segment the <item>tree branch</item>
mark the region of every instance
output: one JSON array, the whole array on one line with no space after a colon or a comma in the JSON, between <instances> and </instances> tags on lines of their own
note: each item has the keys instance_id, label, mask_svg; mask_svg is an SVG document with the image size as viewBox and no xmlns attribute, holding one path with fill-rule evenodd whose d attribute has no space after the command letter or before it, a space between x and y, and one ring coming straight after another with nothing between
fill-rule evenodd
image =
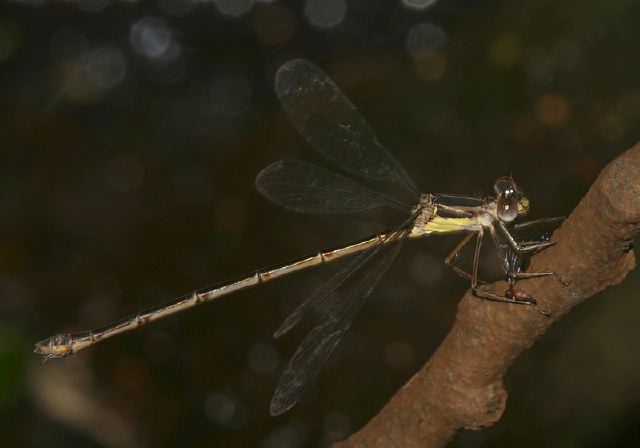
<instances>
[{"instance_id":1,"label":"tree branch","mask_svg":"<svg viewBox=\"0 0 640 448\"><path fill-rule=\"evenodd\" d=\"M556 321L569 312L571 308L608 287L620 282L635 265L632 243L640 233L640 143L614 160L602 171L587 194L551 238L556 244L535 256L530 267L531 272L554 271L567 285L552 276L519 281L518 287L537 299L541 307L553 311L550 318L542 316L529 307L501 304L479 299L467 293L459 304L455 323L444 341L426 364L385 406L365 427L336 446L343 448L364 446L442 447L461 429L479 429L497 423L505 409L507 394L503 382L504 373L518 355L528 348ZM503 281L490 285L499 293L507 287Z\"/></svg>"}]
</instances>

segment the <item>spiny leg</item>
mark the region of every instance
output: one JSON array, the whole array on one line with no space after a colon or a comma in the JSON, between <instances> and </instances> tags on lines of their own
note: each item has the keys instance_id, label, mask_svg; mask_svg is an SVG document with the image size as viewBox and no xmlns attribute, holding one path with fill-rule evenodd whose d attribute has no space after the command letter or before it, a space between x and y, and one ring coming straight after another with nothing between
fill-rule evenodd
<instances>
[{"instance_id":1,"label":"spiny leg","mask_svg":"<svg viewBox=\"0 0 640 448\"><path fill-rule=\"evenodd\" d=\"M513 292L513 295L507 294L503 296L476 288L472 290L473 294L480 298L493 301L513 304L526 305L531 306L542 315L546 316L550 316L552 312L538 307L537 302L534 298L525 293L521 293ZM507 291L511 291L510 287Z\"/></svg>"},{"instance_id":2,"label":"spiny leg","mask_svg":"<svg viewBox=\"0 0 640 448\"><path fill-rule=\"evenodd\" d=\"M541 218L533 220L527 221L528 222L514 224L513 227L517 229L521 229L535 225L543 223L547 224L562 221L566 218L564 217L552 217L550 218Z\"/></svg>"},{"instance_id":3,"label":"spiny leg","mask_svg":"<svg viewBox=\"0 0 640 448\"><path fill-rule=\"evenodd\" d=\"M538 277L554 274L545 272L537 273L527 273L516 271L520 266L519 261L521 256L516 252L508 253L512 248L503 246L500 241L496 230L492 225L489 229L495 246L507 277L508 287L504 295L500 295L477 288L472 279L472 291L477 297L493 301L531 306L546 317L552 313L538 307L536 299L525 293L516 291L514 287L518 279ZM481 243L477 243L474 259L474 272L477 276L478 254ZM480 242L482 237L482 231L478 234ZM516 257L515 262L512 257Z\"/></svg>"},{"instance_id":4,"label":"spiny leg","mask_svg":"<svg viewBox=\"0 0 640 448\"><path fill-rule=\"evenodd\" d=\"M536 277L552 276L564 287L569 286L570 282L563 279L558 273L551 271L530 272L526 272L514 271L510 272L510 269L505 269L509 278L519 279L538 278ZM516 256L522 255L515 252Z\"/></svg>"},{"instance_id":5,"label":"spiny leg","mask_svg":"<svg viewBox=\"0 0 640 448\"><path fill-rule=\"evenodd\" d=\"M500 256L505 271L510 278L524 279L552 275L564 286L568 286L569 283L563 280L560 275L554 272L539 272L525 273L517 271L507 264L507 260L498 237L498 232L504 236L516 257L524 253L528 254L537 252L554 244L555 242L538 240L524 244L518 244L503 223L499 221L497 230L494 226L490 227L491 234L496 248ZM561 220L565 218L542 218L540 219L521 224L516 225L517 229L543 222L552 222ZM522 251L515 250L514 246L511 242L523 249Z\"/></svg>"},{"instance_id":6,"label":"spiny leg","mask_svg":"<svg viewBox=\"0 0 640 448\"><path fill-rule=\"evenodd\" d=\"M512 273L508 273L508 276L517 279L525 279L542 277L547 276L553 276L564 287L569 286L570 282L564 280L558 273L554 272L516 272Z\"/></svg>"},{"instance_id":7,"label":"spiny leg","mask_svg":"<svg viewBox=\"0 0 640 448\"><path fill-rule=\"evenodd\" d=\"M484 234L484 229L480 228L477 233L476 244L475 249L472 266L472 274L471 283L472 291L477 289L478 279L478 268L480 253L482 246L482 242Z\"/></svg>"},{"instance_id":8,"label":"spiny leg","mask_svg":"<svg viewBox=\"0 0 640 448\"><path fill-rule=\"evenodd\" d=\"M471 281L472 279L472 274L466 271L462 268L454 264L454 260L459 256L462 250L469 242L474 236L476 232L470 232L465 236L447 256L444 261L447 266L449 266L461 277ZM484 284L487 282L477 279L478 283Z\"/></svg>"},{"instance_id":9,"label":"spiny leg","mask_svg":"<svg viewBox=\"0 0 640 448\"><path fill-rule=\"evenodd\" d=\"M558 224L564 221L566 217L554 217L550 218L541 218L521 223L517 223L509 226L509 233L518 241L518 245L525 248L532 243L537 243L545 241L549 241L551 234L558 228ZM523 232L529 232L527 237L523 233ZM540 227L541 224L545 227Z\"/></svg>"},{"instance_id":10,"label":"spiny leg","mask_svg":"<svg viewBox=\"0 0 640 448\"><path fill-rule=\"evenodd\" d=\"M533 242L529 244L523 245L518 244L513 237L502 221L497 221L498 228L501 233L505 238L510 247L518 254L522 254L536 252L543 249L551 246L555 244L554 242L550 241L541 241Z\"/></svg>"}]
</instances>

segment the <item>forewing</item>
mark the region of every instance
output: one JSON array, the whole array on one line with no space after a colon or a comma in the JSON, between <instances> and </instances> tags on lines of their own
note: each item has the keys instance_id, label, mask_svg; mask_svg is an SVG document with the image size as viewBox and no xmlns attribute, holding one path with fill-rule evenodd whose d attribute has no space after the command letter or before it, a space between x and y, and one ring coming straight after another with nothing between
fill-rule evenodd
<instances>
[{"instance_id":1,"label":"forewing","mask_svg":"<svg viewBox=\"0 0 640 448\"><path fill-rule=\"evenodd\" d=\"M293 160L283 160L269 165L259 173L256 179L256 186L259 192L268 199L282 207L302 213L317 214L342 214L358 212L384 206L394 207L406 210L407 206L402 206L396 201L383 195L367 189L351 179L315 165Z\"/></svg>"},{"instance_id":2,"label":"forewing","mask_svg":"<svg viewBox=\"0 0 640 448\"><path fill-rule=\"evenodd\" d=\"M275 86L276 92L286 112L299 132L314 149L340 167L354 174L377 180L389 180L403 185L415 194L419 194L417 187L403 167L380 143L370 126L360 114L351 102L328 76L319 67L307 60L297 59L286 63L277 71Z\"/></svg>"}]
</instances>

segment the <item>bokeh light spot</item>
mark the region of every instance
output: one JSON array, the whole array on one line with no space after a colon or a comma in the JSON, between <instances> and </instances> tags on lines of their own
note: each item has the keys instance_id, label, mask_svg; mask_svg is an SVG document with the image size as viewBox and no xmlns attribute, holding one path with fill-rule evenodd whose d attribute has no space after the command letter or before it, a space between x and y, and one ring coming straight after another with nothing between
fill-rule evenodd
<instances>
[{"instance_id":1,"label":"bokeh light spot","mask_svg":"<svg viewBox=\"0 0 640 448\"><path fill-rule=\"evenodd\" d=\"M427 81L434 81L440 78L445 74L447 66L447 57L440 51L435 50L421 58L416 60L415 63L416 75L420 78Z\"/></svg>"},{"instance_id":2,"label":"bokeh light spot","mask_svg":"<svg viewBox=\"0 0 640 448\"><path fill-rule=\"evenodd\" d=\"M439 0L402 0L402 4L409 9L420 10L424 10L434 5Z\"/></svg>"},{"instance_id":3,"label":"bokeh light spot","mask_svg":"<svg viewBox=\"0 0 640 448\"><path fill-rule=\"evenodd\" d=\"M238 408L238 401L236 397L230 393L214 392L207 397L205 404L205 413L212 422L225 426L231 425Z\"/></svg>"},{"instance_id":4,"label":"bokeh light spot","mask_svg":"<svg viewBox=\"0 0 640 448\"><path fill-rule=\"evenodd\" d=\"M555 69L552 59L547 51L541 48L532 48L527 51L525 55L525 62L524 67L530 84L549 84L553 79L555 75Z\"/></svg>"},{"instance_id":5,"label":"bokeh light spot","mask_svg":"<svg viewBox=\"0 0 640 448\"><path fill-rule=\"evenodd\" d=\"M174 38L173 33L164 20L153 17L145 17L134 24L131 28L129 39L132 46L138 53L149 58L161 58L176 55Z\"/></svg>"},{"instance_id":6,"label":"bokeh light spot","mask_svg":"<svg viewBox=\"0 0 640 448\"><path fill-rule=\"evenodd\" d=\"M517 37L512 35L506 35L499 38L492 43L489 49L489 57L493 64L499 68L506 70L516 67L522 58L522 49L519 41Z\"/></svg>"},{"instance_id":7,"label":"bokeh light spot","mask_svg":"<svg viewBox=\"0 0 640 448\"><path fill-rule=\"evenodd\" d=\"M423 22L413 27L408 33L405 45L411 56L415 59L419 59L428 56L435 50L440 48L445 45L447 39L443 30L439 27L430 23Z\"/></svg>"},{"instance_id":8,"label":"bokeh light spot","mask_svg":"<svg viewBox=\"0 0 640 448\"><path fill-rule=\"evenodd\" d=\"M85 70L88 77L93 83L99 87L106 89L110 89L115 87L123 81L125 77L127 69L127 64L120 50L107 46L94 49L88 55L85 65Z\"/></svg>"},{"instance_id":9,"label":"bokeh light spot","mask_svg":"<svg viewBox=\"0 0 640 448\"><path fill-rule=\"evenodd\" d=\"M535 108L535 114L537 119L544 125L548 127L557 128L565 126L570 118L571 112L570 106L566 97L559 94L549 93L544 95L543 95L536 101Z\"/></svg>"},{"instance_id":10,"label":"bokeh light spot","mask_svg":"<svg viewBox=\"0 0 640 448\"><path fill-rule=\"evenodd\" d=\"M47 109L53 107L58 100L63 97L69 100L80 103L87 103L99 100L103 92L103 88L97 85L90 77L85 69L84 64L79 66L72 64L63 66L63 69L58 71L55 82L59 91L52 99Z\"/></svg>"},{"instance_id":11,"label":"bokeh light spot","mask_svg":"<svg viewBox=\"0 0 640 448\"><path fill-rule=\"evenodd\" d=\"M262 342L254 345L249 352L248 359L249 364L254 371L261 374L269 374L275 371L279 363L279 357L275 348L270 344Z\"/></svg>"},{"instance_id":12,"label":"bokeh light spot","mask_svg":"<svg viewBox=\"0 0 640 448\"><path fill-rule=\"evenodd\" d=\"M285 447L290 448L301 448L308 437L309 429L308 424L300 420L291 420L284 425L275 429L266 437L261 445L261 448L281 448Z\"/></svg>"},{"instance_id":13,"label":"bokeh light spot","mask_svg":"<svg viewBox=\"0 0 640 448\"><path fill-rule=\"evenodd\" d=\"M232 17L239 17L245 14L252 8L253 4L253 0L213 0L219 12L224 15Z\"/></svg>"},{"instance_id":14,"label":"bokeh light spot","mask_svg":"<svg viewBox=\"0 0 640 448\"><path fill-rule=\"evenodd\" d=\"M334 27L344 20L346 13L346 4L344 0L307 0L304 9L304 13L308 21L313 25L320 28L330 28Z\"/></svg>"}]
</instances>

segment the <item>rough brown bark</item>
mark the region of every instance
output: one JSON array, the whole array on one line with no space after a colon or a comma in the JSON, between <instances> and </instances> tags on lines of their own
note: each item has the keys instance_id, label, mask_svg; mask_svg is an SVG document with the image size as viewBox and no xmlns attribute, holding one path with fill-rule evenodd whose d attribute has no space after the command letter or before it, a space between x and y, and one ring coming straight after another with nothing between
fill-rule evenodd
<instances>
[{"instance_id":1,"label":"rough brown bark","mask_svg":"<svg viewBox=\"0 0 640 448\"><path fill-rule=\"evenodd\" d=\"M504 373L518 355L528 348L556 321L569 312L571 308L609 286L619 283L636 264L631 244L640 233L640 143L606 166L583 199L551 238L556 244L533 257L530 271L554 271L568 284L564 285L552 276L520 281L517 287L537 299L541 307L552 311L552 317L545 317L526 306L508 306L476 298L467 293L460 302L455 323L444 341L426 364L385 406L368 424L336 447L443 447L461 428L478 429L497 423L505 409L507 394L503 382ZM505 282L491 284L495 291L505 291Z\"/></svg>"}]
</instances>

